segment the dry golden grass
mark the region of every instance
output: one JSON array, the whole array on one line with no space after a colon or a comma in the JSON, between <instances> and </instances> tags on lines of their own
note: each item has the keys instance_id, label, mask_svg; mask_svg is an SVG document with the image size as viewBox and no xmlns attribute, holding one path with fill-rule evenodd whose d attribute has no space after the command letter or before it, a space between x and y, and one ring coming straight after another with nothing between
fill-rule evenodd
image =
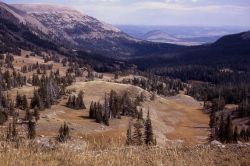
<instances>
[{"instance_id":1,"label":"dry golden grass","mask_svg":"<svg viewBox=\"0 0 250 166\"><path fill-rule=\"evenodd\" d=\"M189 144L205 143L208 132L207 128L208 126L208 116L200 110L201 107L198 102L188 96L182 95L170 98L164 98L159 96L158 95L154 101L150 101L149 98L150 94L139 87L134 86L102 81L93 81L89 82L76 82L67 89L79 91L83 90L85 94L84 101L86 105L87 109L78 111L65 107L68 98L62 98L60 102L51 108L41 112L41 118L37 124L37 134L47 136L49 137L57 135L60 125L66 122L69 124L72 136L77 137L93 136L96 140L102 136L115 135L121 138L125 136L128 124L128 117L122 117L122 119L114 119L110 121L110 126L101 125L88 118L89 110L88 111L91 101L102 101L104 97L104 92L109 93L111 89L115 90L120 93L126 91L132 96L135 97L144 91L148 99L142 104L144 112L144 116L146 116L147 109L150 108L151 119L152 119L154 131L157 138L158 144L164 145L170 141L174 141L179 140ZM26 87L14 89L8 92L13 99L18 91L21 94L25 94L30 99L33 95L34 87L24 86Z\"/></svg>"},{"instance_id":2,"label":"dry golden grass","mask_svg":"<svg viewBox=\"0 0 250 166\"><path fill-rule=\"evenodd\" d=\"M194 147L178 147L174 148L168 147L130 147L116 148L110 143L110 148L104 149L94 149L86 147L85 151L76 151L60 146L62 147L49 151L45 151L35 147L22 146L16 149L12 146L1 146L0 151L0 165L9 166L36 166L40 165L57 166L76 166L80 165L93 166L120 166L124 165L131 166L153 166L172 165L181 166L185 165L196 166L202 166L225 165L236 166L241 165L246 166L250 164L249 154L250 156L250 148L246 147L227 146L226 148L222 148L206 146Z\"/></svg>"},{"instance_id":3,"label":"dry golden grass","mask_svg":"<svg viewBox=\"0 0 250 166\"><path fill-rule=\"evenodd\" d=\"M109 93L111 89L120 93L127 91L133 97L135 97L144 91L148 99L142 104L144 115L149 107L154 131L159 147L125 147L126 133L128 122L128 117L122 117L122 119L111 120L109 127L99 124L88 118L88 110L89 109L77 111L64 106L68 98L62 99L59 103L51 108L41 112L41 118L37 124L37 135L44 135L45 139L52 138L52 141L57 136L60 125L66 121L70 128L71 141L64 145L58 145L56 149L50 151L42 149L34 145L30 146L22 144L17 150L13 144L7 144L4 142L0 142L0 166L9 166L58 165L85 165L89 166L102 165L129 165L141 166L168 165L250 165L250 147L225 146L227 148L222 148L206 146L194 147L184 147L175 140L180 140L189 145L195 145L199 143L205 143L208 132L208 115L202 113L200 104L190 97L182 94L174 97L163 98L157 95L154 101L149 100L150 93L149 93L138 87L110 82L105 81L113 81L114 74L104 74L104 78L98 81L82 82L84 79L77 78L77 82L67 89L79 91L83 90L85 94L84 101L87 107L87 109L92 101L102 101L104 97L104 93ZM28 51L23 51L21 57L15 56L14 66L19 71L21 66L38 62L43 63L42 57L36 57L24 58ZM30 99L33 94L34 87L30 86L25 86L21 88L15 88L8 92L10 97L14 99L17 92L28 97ZM59 69L61 74L64 75L67 68L62 66L61 64L53 63L53 70ZM77 139L79 144L74 144L74 146L80 145L85 148L78 151L70 146ZM120 81L124 78L132 78L133 76L121 77L115 81ZM32 72L24 74L31 77ZM20 113L23 117L24 112Z\"/></svg>"}]
</instances>

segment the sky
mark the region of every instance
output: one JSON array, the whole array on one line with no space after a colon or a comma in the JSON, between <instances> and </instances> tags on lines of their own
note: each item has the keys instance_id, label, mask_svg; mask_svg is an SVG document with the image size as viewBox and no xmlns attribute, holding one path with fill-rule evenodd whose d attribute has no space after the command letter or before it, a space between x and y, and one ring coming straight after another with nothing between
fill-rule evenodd
<instances>
[{"instance_id":1,"label":"sky","mask_svg":"<svg viewBox=\"0 0 250 166\"><path fill-rule=\"evenodd\" d=\"M215 26L223 26L227 25L236 26L246 26L250 27L250 0L3 0L5 3L39 3L63 5L77 9L84 13L97 18L100 20L113 24L142 25L192 25Z\"/></svg>"}]
</instances>

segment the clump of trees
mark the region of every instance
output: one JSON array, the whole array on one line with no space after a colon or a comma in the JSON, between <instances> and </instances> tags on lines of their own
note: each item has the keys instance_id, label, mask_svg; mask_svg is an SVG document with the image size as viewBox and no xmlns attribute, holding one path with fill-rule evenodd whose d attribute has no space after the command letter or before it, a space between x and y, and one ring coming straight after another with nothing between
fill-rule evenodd
<instances>
[{"instance_id":1,"label":"clump of trees","mask_svg":"<svg viewBox=\"0 0 250 166\"><path fill-rule=\"evenodd\" d=\"M21 71L22 73L26 73L31 72L36 70L37 72L37 74L41 74L41 73L45 74L46 72L46 70L52 70L53 68L53 64L39 64L37 61L37 63L29 65L25 65L21 67Z\"/></svg>"},{"instance_id":2,"label":"clump of trees","mask_svg":"<svg viewBox=\"0 0 250 166\"><path fill-rule=\"evenodd\" d=\"M149 109L147 115L146 120L144 120L141 116L141 120L140 118L137 118L136 122L133 125L133 130L132 127L132 120L129 121L129 125L127 131L127 138L126 145L135 145L140 146L144 144L147 145L156 145L156 137L154 136L152 124L150 116Z\"/></svg>"},{"instance_id":3,"label":"clump of trees","mask_svg":"<svg viewBox=\"0 0 250 166\"><path fill-rule=\"evenodd\" d=\"M105 100L103 105L99 102L91 102L89 114L89 118L94 119L95 119L97 123L103 123L107 125L109 125L109 119L117 118L120 119L122 115L123 116L127 116L136 117L141 113L137 110L137 106L139 106L141 100L139 99L140 97L134 100L130 98L127 92L126 92L121 96L117 94L118 93L113 90L112 89L109 95L105 94Z\"/></svg>"},{"instance_id":4,"label":"clump of trees","mask_svg":"<svg viewBox=\"0 0 250 166\"><path fill-rule=\"evenodd\" d=\"M239 130L238 126L233 126L231 115L227 115L226 120L223 113L219 116L221 117L216 116L216 114L213 110L210 115L210 121L209 125L211 130L210 140L218 140L222 142L223 143L237 143L238 140L245 141L245 142L249 141L250 133L250 129L248 128L241 128L243 129Z\"/></svg>"},{"instance_id":5,"label":"clump of trees","mask_svg":"<svg viewBox=\"0 0 250 166\"><path fill-rule=\"evenodd\" d=\"M210 121L209 125L211 130L210 139L213 140L218 140L224 143L234 143L238 141L238 140L243 141L249 141L250 134L249 133L250 128L238 127L237 125L233 125L232 120L232 116L236 118L250 118L250 108L249 99L250 89L249 84L245 84L243 81L240 85L233 81L234 82L230 82L230 85L224 84L220 84L214 85L207 83L200 83L192 84L188 89L187 94L192 96L196 98L197 100L204 101L204 110L210 113ZM239 106L227 115L228 116L223 115L225 111L225 104L235 104ZM219 118L218 114L221 114Z\"/></svg>"},{"instance_id":6,"label":"clump of trees","mask_svg":"<svg viewBox=\"0 0 250 166\"><path fill-rule=\"evenodd\" d=\"M184 85L180 80L174 79L164 78L164 79L158 76L150 75L148 75L147 78L139 77L135 77L132 79L124 79L123 78L122 83L126 84L130 84L141 87L142 88L148 91L154 92L160 95L169 96L175 95L179 93L179 91L184 89Z\"/></svg>"},{"instance_id":7,"label":"clump of trees","mask_svg":"<svg viewBox=\"0 0 250 166\"><path fill-rule=\"evenodd\" d=\"M17 73L13 68L13 72L9 71L11 70L7 70L4 72L3 73L1 69L0 72L0 85L3 90L8 90L12 88L15 88L24 86L26 83L26 77L21 75L18 71Z\"/></svg>"},{"instance_id":8,"label":"clump of trees","mask_svg":"<svg viewBox=\"0 0 250 166\"><path fill-rule=\"evenodd\" d=\"M60 74L58 70L55 72L51 72L49 77L44 74L43 74L40 79L38 74L33 74L32 78L33 79L28 81L34 86L40 86L49 78L51 79L59 85L59 86L64 87L71 85L75 80L75 77L70 74L71 73L66 73L66 76L60 76Z\"/></svg>"},{"instance_id":9,"label":"clump of trees","mask_svg":"<svg viewBox=\"0 0 250 166\"><path fill-rule=\"evenodd\" d=\"M18 108L24 110L28 108L28 101L26 95L21 95L18 93L17 93L16 97L16 101L15 105L16 103L16 108Z\"/></svg>"},{"instance_id":10,"label":"clump of trees","mask_svg":"<svg viewBox=\"0 0 250 166\"><path fill-rule=\"evenodd\" d=\"M64 94L65 94L65 88L64 84L60 84L60 80L59 82L53 75L49 76L51 77L43 76L40 81L38 90L34 90L34 94L32 100L31 98L31 103L30 105L31 109L37 108L40 110L42 110L46 108L50 108L51 106L51 105L55 104L60 97Z\"/></svg>"},{"instance_id":11,"label":"clump of trees","mask_svg":"<svg viewBox=\"0 0 250 166\"><path fill-rule=\"evenodd\" d=\"M70 131L68 126L65 121L64 124L60 127L59 131L59 135L57 136L57 140L60 142L68 142L66 141L70 138L70 134L69 131Z\"/></svg>"},{"instance_id":12,"label":"clump of trees","mask_svg":"<svg viewBox=\"0 0 250 166\"><path fill-rule=\"evenodd\" d=\"M73 95L70 95L68 99L68 102L66 104L67 107L74 109L79 109L77 110L82 109L86 109L86 107L83 100L84 96L84 92L82 91L80 91L77 96Z\"/></svg>"},{"instance_id":13,"label":"clump of trees","mask_svg":"<svg viewBox=\"0 0 250 166\"><path fill-rule=\"evenodd\" d=\"M8 94L9 93L5 94L3 91L1 87L1 84L0 87L0 125L2 125L8 120L9 114L10 116L14 115L15 111L15 106L14 101L11 100Z\"/></svg>"},{"instance_id":14,"label":"clump of trees","mask_svg":"<svg viewBox=\"0 0 250 166\"><path fill-rule=\"evenodd\" d=\"M11 141L14 142L18 140L18 136L17 125L17 119L18 118L14 117L12 123L9 123L8 129L7 130L6 139L7 141Z\"/></svg>"}]
</instances>

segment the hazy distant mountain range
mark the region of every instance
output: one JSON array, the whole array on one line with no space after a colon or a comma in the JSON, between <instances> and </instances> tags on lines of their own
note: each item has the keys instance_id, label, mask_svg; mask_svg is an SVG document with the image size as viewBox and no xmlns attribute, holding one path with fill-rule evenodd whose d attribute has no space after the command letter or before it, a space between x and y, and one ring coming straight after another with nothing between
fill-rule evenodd
<instances>
[{"instance_id":1,"label":"hazy distant mountain range","mask_svg":"<svg viewBox=\"0 0 250 166\"><path fill-rule=\"evenodd\" d=\"M154 26L132 25L117 25L118 29L119 28L130 35L139 39L144 40L156 42L171 43L185 45L197 45L209 43L213 43L221 37L225 35L237 33L245 31L250 29L249 27L245 27L237 26L233 27L231 26L217 27L195 26Z\"/></svg>"},{"instance_id":2,"label":"hazy distant mountain range","mask_svg":"<svg viewBox=\"0 0 250 166\"><path fill-rule=\"evenodd\" d=\"M161 65L181 63L198 63L202 64L217 63L233 63L240 60L247 63L250 55L250 43L249 32L244 32L233 35L226 36L219 38L225 34L234 33L242 30L246 27L199 27L177 26L117 26L118 28L81 13L75 10L64 7L47 5L9 5L4 3L0 3L0 52L5 49L12 50L18 48L35 49L47 49L65 52L71 52L67 55L73 53L68 50L77 50L79 56L85 56L82 52L89 54L89 57L98 57L100 61L104 61L103 57L128 61L139 66ZM202 43L212 43L198 46L181 46L175 44L196 45Z\"/></svg>"}]
</instances>

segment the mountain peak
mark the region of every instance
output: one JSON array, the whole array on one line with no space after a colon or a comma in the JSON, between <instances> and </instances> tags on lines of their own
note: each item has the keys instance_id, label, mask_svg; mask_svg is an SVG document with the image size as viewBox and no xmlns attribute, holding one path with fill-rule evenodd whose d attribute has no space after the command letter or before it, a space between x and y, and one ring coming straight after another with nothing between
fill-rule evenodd
<instances>
[{"instance_id":1,"label":"mountain peak","mask_svg":"<svg viewBox=\"0 0 250 166\"><path fill-rule=\"evenodd\" d=\"M36 17L40 22L42 18L52 17L56 18L53 20L55 21L59 24L64 23L68 25L69 26L74 25L76 22L84 24L87 24L92 21L99 24L104 30L116 32L121 32L119 29L109 24L100 21L94 18L87 15L82 12L72 8L60 5L40 4L14 4L13 6L31 15ZM44 22L45 20L41 21ZM49 21L48 18L47 21Z\"/></svg>"},{"instance_id":2,"label":"mountain peak","mask_svg":"<svg viewBox=\"0 0 250 166\"><path fill-rule=\"evenodd\" d=\"M67 12L71 14L73 13L78 14L83 14L83 13L79 11L72 8L61 5L42 4L14 4L11 6L13 6L19 9L27 12L28 13L48 13L63 12Z\"/></svg>"}]
</instances>

